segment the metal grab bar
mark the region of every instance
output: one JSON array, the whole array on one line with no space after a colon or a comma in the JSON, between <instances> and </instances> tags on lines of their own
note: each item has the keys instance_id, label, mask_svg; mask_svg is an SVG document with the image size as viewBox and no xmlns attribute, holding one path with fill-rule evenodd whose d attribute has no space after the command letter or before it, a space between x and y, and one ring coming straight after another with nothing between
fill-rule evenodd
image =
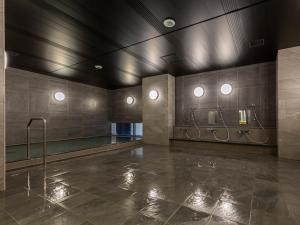
<instances>
[{"instance_id":1,"label":"metal grab bar","mask_svg":"<svg viewBox=\"0 0 300 225\"><path fill-rule=\"evenodd\" d=\"M39 120L43 121L43 162L44 168L46 165L46 150L47 152L46 145L46 126L47 122L46 119L42 118L31 118L28 124L27 125L27 159L29 160L31 158L30 155L30 127L33 121Z\"/></svg>"}]
</instances>

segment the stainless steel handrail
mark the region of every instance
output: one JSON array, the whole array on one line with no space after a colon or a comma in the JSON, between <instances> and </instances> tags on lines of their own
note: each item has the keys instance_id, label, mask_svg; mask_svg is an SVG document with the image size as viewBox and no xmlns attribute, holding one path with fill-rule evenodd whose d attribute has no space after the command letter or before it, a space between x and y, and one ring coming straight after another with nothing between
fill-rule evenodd
<instances>
[{"instance_id":1,"label":"stainless steel handrail","mask_svg":"<svg viewBox=\"0 0 300 225\"><path fill-rule=\"evenodd\" d=\"M29 160L31 158L30 155L30 149L31 151L30 144L30 127L33 121L35 121L39 120L43 121L43 165L46 166L46 154L47 150L46 148L46 144L47 126L46 128L47 120L41 117L39 118L31 118L28 124L27 125L27 159Z\"/></svg>"}]
</instances>

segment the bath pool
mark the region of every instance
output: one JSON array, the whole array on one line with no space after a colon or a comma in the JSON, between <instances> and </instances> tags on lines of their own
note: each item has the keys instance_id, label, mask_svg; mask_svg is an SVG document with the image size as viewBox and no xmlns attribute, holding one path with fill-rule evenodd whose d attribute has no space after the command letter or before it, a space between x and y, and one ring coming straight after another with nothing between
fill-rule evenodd
<instances>
[{"instance_id":1,"label":"bath pool","mask_svg":"<svg viewBox=\"0 0 300 225\"><path fill-rule=\"evenodd\" d=\"M138 137L127 137L105 136L98 136L100 137L95 137L75 139L58 141L51 141L47 142L47 155L53 155L65 153L75 151L94 148L102 146L111 144L128 142L142 139ZM20 145L8 146L6 148L6 162L13 162L27 159L27 144L22 144L24 145ZM43 151L43 143L36 143L38 144L31 143L31 158L35 158L42 157Z\"/></svg>"}]
</instances>

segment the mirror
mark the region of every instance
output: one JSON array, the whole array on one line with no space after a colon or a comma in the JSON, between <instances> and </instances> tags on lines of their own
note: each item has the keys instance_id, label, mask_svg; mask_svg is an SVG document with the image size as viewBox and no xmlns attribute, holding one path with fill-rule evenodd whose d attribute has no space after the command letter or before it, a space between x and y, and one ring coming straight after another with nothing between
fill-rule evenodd
<instances>
[{"instance_id":1,"label":"mirror","mask_svg":"<svg viewBox=\"0 0 300 225\"><path fill-rule=\"evenodd\" d=\"M208 111L208 124L211 125L215 125L216 123L216 121L217 111Z\"/></svg>"}]
</instances>

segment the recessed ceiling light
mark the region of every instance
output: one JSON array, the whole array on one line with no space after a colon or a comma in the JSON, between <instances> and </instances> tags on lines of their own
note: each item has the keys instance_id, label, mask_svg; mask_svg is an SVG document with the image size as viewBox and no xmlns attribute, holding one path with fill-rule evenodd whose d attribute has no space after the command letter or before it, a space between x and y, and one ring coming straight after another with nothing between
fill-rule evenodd
<instances>
[{"instance_id":1,"label":"recessed ceiling light","mask_svg":"<svg viewBox=\"0 0 300 225\"><path fill-rule=\"evenodd\" d=\"M164 19L163 23L165 27L170 28L174 27L175 25L175 20L173 18L169 17L165 19Z\"/></svg>"},{"instance_id":2,"label":"recessed ceiling light","mask_svg":"<svg viewBox=\"0 0 300 225\"><path fill-rule=\"evenodd\" d=\"M99 65L95 65L94 67L99 70L103 69L103 66Z\"/></svg>"}]
</instances>

